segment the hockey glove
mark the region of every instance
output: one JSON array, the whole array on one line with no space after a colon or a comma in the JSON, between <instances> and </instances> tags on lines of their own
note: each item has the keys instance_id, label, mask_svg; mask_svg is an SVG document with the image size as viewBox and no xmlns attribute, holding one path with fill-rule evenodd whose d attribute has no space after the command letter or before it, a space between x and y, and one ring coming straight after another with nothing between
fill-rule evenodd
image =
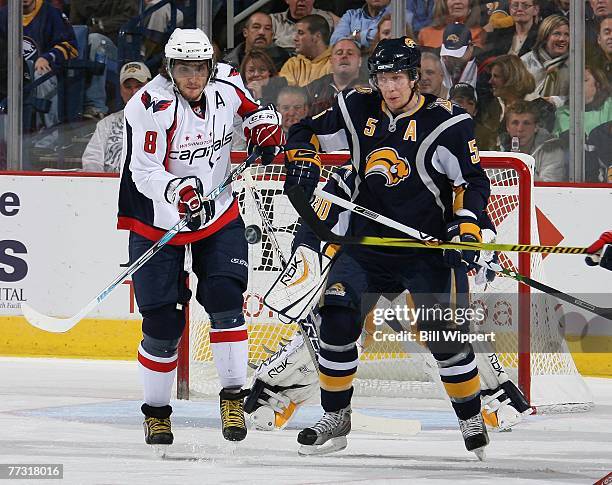
<instances>
[{"instance_id":1,"label":"hockey glove","mask_svg":"<svg viewBox=\"0 0 612 485\"><path fill-rule=\"evenodd\" d=\"M587 248L587 253L589 254L585 259L586 264L590 266L595 266L599 265L605 269L612 270L612 231L607 231L602 234L597 241L596 241Z\"/></svg>"},{"instance_id":2,"label":"hockey glove","mask_svg":"<svg viewBox=\"0 0 612 485\"><path fill-rule=\"evenodd\" d=\"M250 155L257 146L261 155L261 162L264 166L270 164L278 154L282 153L282 147L285 142L285 135L282 129L282 116L273 105L268 105L257 110L245 116L243 123L244 132L247 142L247 150Z\"/></svg>"},{"instance_id":3,"label":"hockey glove","mask_svg":"<svg viewBox=\"0 0 612 485\"><path fill-rule=\"evenodd\" d=\"M189 219L187 226L190 230L196 230L207 223L214 217L215 211L215 207L214 200L208 200L203 198L203 188L201 180L198 177L192 176L174 179L169 182L166 188L165 196L167 201L175 205L181 219L188 217Z\"/></svg>"},{"instance_id":4,"label":"hockey glove","mask_svg":"<svg viewBox=\"0 0 612 485\"><path fill-rule=\"evenodd\" d=\"M284 186L285 194L292 186L300 186L303 190L308 200L312 199L314 191L318 184L320 177L320 172L321 161L319 155L312 144L308 143L293 144L285 145L285 160L286 176Z\"/></svg>"},{"instance_id":5,"label":"hockey glove","mask_svg":"<svg viewBox=\"0 0 612 485\"><path fill-rule=\"evenodd\" d=\"M461 217L447 225L447 240L454 242L482 242L481 229L473 219L465 217ZM463 261L467 262L468 267L472 266L479 255L479 251L471 250L444 250L444 260L448 267L455 268L460 267Z\"/></svg>"}]
</instances>

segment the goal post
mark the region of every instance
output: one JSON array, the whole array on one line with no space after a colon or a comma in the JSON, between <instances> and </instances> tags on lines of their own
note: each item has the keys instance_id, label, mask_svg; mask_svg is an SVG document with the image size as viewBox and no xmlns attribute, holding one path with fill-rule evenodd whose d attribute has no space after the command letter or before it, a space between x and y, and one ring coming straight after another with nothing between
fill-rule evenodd
<instances>
[{"instance_id":1,"label":"goal post","mask_svg":"<svg viewBox=\"0 0 612 485\"><path fill-rule=\"evenodd\" d=\"M562 411L588 408L591 404L588 390L577 370L565 342L559 340L559 316L554 304L524 284L499 276L478 300L489 308L493 329L500 332L511 347L499 357L510 375L536 406ZM481 152L481 163L491 182L491 194L487 210L498 232L497 241L505 243L538 244L539 240L533 197L533 157L519 153ZM444 398L433 359L427 351L403 346L377 344L362 352L355 387L357 394ZM281 323L277 315L263 304L263 296L282 269L265 232L260 242L249 246L249 284L245 297L245 318L249 327L249 361L253 366L268 356L267 349L276 350L281 341L291 338L298 325ZM208 319L203 309L193 298L189 310L188 324L180 344L177 383L177 397L184 398L218 393L219 386L208 340ZM290 252L291 241L298 227L298 216L282 190L284 175L282 163L274 163L266 167L260 166L251 168L256 191L286 258ZM505 253L500 256L500 263L534 279L543 280L542 255L523 253ZM233 184L245 225L255 224L261 227L261 218L242 182L238 181ZM348 153L322 154L321 188L335 168L349 160ZM367 345L368 335L365 327L362 344ZM243 154L234 153L235 161L242 160ZM196 284L193 274L191 284Z\"/></svg>"}]
</instances>

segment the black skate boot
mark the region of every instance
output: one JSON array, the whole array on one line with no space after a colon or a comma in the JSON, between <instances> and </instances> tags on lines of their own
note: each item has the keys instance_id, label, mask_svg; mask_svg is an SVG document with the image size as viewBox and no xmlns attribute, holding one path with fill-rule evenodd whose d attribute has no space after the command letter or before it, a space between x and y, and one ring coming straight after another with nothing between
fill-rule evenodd
<instances>
[{"instance_id":1,"label":"black skate boot","mask_svg":"<svg viewBox=\"0 0 612 485\"><path fill-rule=\"evenodd\" d=\"M171 425L170 416L172 412L171 406L154 407L143 403L141 409L145 417L144 424L145 442L150 445L171 445L173 442L173 435L171 429Z\"/></svg>"},{"instance_id":2,"label":"black skate boot","mask_svg":"<svg viewBox=\"0 0 612 485\"><path fill-rule=\"evenodd\" d=\"M321 419L311 428L306 428L299 433L297 441L302 445L298 450L298 454L303 455L313 455L326 454L342 450L347 447L347 436L351 429L351 405L334 412L325 412Z\"/></svg>"},{"instance_id":3,"label":"black skate boot","mask_svg":"<svg viewBox=\"0 0 612 485\"><path fill-rule=\"evenodd\" d=\"M481 414L480 413L466 420L458 420L465 444L467 450L474 452L480 461L484 461L485 457L485 453L484 448L488 445L489 441L488 433Z\"/></svg>"},{"instance_id":4,"label":"black skate boot","mask_svg":"<svg viewBox=\"0 0 612 485\"><path fill-rule=\"evenodd\" d=\"M220 409L222 424L222 432L225 439L229 441L241 441L245 439L247 432L244 415L243 402L244 397L250 393L248 389L232 392L225 388L220 391Z\"/></svg>"}]
</instances>

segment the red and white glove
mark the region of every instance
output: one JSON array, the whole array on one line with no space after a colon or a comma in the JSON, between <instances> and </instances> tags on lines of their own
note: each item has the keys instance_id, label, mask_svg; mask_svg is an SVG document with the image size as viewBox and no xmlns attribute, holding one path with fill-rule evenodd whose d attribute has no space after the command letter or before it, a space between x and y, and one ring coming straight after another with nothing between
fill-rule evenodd
<instances>
[{"instance_id":1,"label":"red and white glove","mask_svg":"<svg viewBox=\"0 0 612 485\"><path fill-rule=\"evenodd\" d=\"M198 177L192 176L174 179L169 182L166 188L166 200L176 206L181 219L188 217L190 219L187 225L191 230L196 230L210 221L215 216L215 207L214 200L208 200L203 197L203 188L201 180Z\"/></svg>"},{"instance_id":2,"label":"red and white glove","mask_svg":"<svg viewBox=\"0 0 612 485\"><path fill-rule=\"evenodd\" d=\"M282 129L282 117L272 104L261 108L245 116L243 123L243 128L247 143L247 150L250 155L257 146L261 155L261 162L264 166L270 164L276 156L282 152L282 147L285 143L285 135Z\"/></svg>"},{"instance_id":3,"label":"red and white glove","mask_svg":"<svg viewBox=\"0 0 612 485\"><path fill-rule=\"evenodd\" d=\"M595 266L599 265L605 269L612 270L612 231L608 231L603 233L596 241L587 248L587 253L589 254L585 259L587 265L591 266Z\"/></svg>"}]
</instances>

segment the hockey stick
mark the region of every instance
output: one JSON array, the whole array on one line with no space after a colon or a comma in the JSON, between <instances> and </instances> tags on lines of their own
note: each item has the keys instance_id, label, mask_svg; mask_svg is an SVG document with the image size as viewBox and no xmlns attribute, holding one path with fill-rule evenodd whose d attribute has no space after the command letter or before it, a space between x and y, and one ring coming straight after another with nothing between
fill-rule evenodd
<instances>
[{"instance_id":1,"label":"hockey stick","mask_svg":"<svg viewBox=\"0 0 612 485\"><path fill-rule=\"evenodd\" d=\"M587 248L580 247L546 246L536 245L463 242L447 242L438 240L433 237L415 229L404 226L400 230L415 239L384 237L367 236L353 237L343 237L343 244L353 244L390 247L425 248L498 251L556 254L586 254ZM389 219L368 209L350 202L350 207L343 206L347 201L317 188L314 194L377 222L385 220L388 226ZM338 241L329 241L334 242L341 243Z\"/></svg>"},{"instance_id":2,"label":"hockey stick","mask_svg":"<svg viewBox=\"0 0 612 485\"><path fill-rule=\"evenodd\" d=\"M400 238L383 238L340 236L332 232L318 217L306 200L303 191L298 186L290 189L288 196L297 211L315 233L321 240L339 244L347 244L380 246L369 240L382 239L393 239L397 241L408 241ZM585 309L604 318L612 320L612 308L599 307L544 284L514 271L507 269L496 263L477 260L476 264L511 278L578 307ZM332 202L346 209L414 237L423 236L437 242L436 246L431 244L399 247L414 247L443 249L447 248L458 249L455 244L441 243L430 236L379 214L321 190L316 190L315 194ZM487 250L486 246L513 246L511 245L491 245L479 244L479 248ZM475 244L468 249L477 249ZM465 250L468 246L460 246Z\"/></svg>"},{"instance_id":3,"label":"hockey stick","mask_svg":"<svg viewBox=\"0 0 612 485\"><path fill-rule=\"evenodd\" d=\"M391 419L366 415L353 409L352 416L352 426L355 430L385 434L414 435L421 431L421 424L419 420ZM242 177L259 213L264 228L282 266L287 267L287 261L277 240L274 229L265 212L259 196L254 187L254 181L250 171L246 170ZM319 340L315 324L315 317L311 308L306 320L296 321L304 337L304 342L316 369L319 374L318 354L320 349Z\"/></svg>"},{"instance_id":4,"label":"hockey stick","mask_svg":"<svg viewBox=\"0 0 612 485\"><path fill-rule=\"evenodd\" d=\"M22 304L22 313L26 320L33 326L52 333L64 333L72 328L103 301L107 298L110 293L127 277L133 274L157 253L183 229L189 222L189 218L183 218L170 229L153 245L130 266L109 284L83 308L76 314L69 318L57 318L48 316L38 312L26 304ZM239 174L259 157L259 152L254 152L239 165L230 172L226 179L206 196L207 199L215 199L237 178Z\"/></svg>"}]
</instances>

